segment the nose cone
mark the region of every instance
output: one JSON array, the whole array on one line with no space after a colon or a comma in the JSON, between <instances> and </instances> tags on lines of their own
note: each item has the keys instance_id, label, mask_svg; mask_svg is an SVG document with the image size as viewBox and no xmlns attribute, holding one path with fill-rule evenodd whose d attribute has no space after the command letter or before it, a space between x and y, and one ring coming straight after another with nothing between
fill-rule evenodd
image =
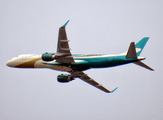
<instances>
[{"instance_id":1,"label":"nose cone","mask_svg":"<svg viewBox=\"0 0 163 120\"><path fill-rule=\"evenodd\" d=\"M5 64L10 67L15 67L12 60L10 60Z\"/></svg>"}]
</instances>

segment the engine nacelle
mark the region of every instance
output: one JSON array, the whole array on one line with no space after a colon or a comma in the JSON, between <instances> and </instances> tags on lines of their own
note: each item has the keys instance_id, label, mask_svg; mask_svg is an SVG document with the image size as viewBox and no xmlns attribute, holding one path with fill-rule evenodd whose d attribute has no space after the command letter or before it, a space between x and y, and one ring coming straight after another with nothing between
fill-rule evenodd
<instances>
[{"instance_id":1,"label":"engine nacelle","mask_svg":"<svg viewBox=\"0 0 163 120\"><path fill-rule=\"evenodd\" d=\"M58 75L57 78L58 82L64 83L68 82L75 79L73 77L72 78L70 74L60 74L62 75Z\"/></svg>"},{"instance_id":2,"label":"engine nacelle","mask_svg":"<svg viewBox=\"0 0 163 120\"><path fill-rule=\"evenodd\" d=\"M53 61L55 58L55 54L54 53L50 53L46 52L47 53L43 53L42 56L42 60L45 61Z\"/></svg>"}]
</instances>

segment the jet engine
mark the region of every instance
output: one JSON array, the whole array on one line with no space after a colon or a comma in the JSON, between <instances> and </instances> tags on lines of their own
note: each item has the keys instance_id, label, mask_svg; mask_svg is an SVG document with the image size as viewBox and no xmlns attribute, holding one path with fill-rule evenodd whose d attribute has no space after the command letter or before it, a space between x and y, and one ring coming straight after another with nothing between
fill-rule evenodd
<instances>
[{"instance_id":1,"label":"jet engine","mask_svg":"<svg viewBox=\"0 0 163 120\"><path fill-rule=\"evenodd\" d=\"M47 53L43 53L42 56L42 60L45 61L53 61L55 58L55 54L54 53L50 53L46 52Z\"/></svg>"},{"instance_id":2,"label":"jet engine","mask_svg":"<svg viewBox=\"0 0 163 120\"><path fill-rule=\"evenodd\" d=\"M61 74L57 76L57 77L58 82L64 83L68 82L75 79L73 77L72 78L70 74Z\"/></svg>"}]
</instances>

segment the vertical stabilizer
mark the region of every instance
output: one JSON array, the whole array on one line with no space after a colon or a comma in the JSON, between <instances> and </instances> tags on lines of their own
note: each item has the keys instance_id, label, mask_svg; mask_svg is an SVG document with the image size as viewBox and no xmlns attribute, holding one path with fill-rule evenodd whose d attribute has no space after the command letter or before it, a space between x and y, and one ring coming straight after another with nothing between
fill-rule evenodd
<instances>
[{"instance_id":1,"label":"vertical stabilizer","mask_svg":"<svg viewBox=\"0 0 163 120\"><path fill-rule=\"evenodd\" d=\"M146 37L142 38L137 44L136 42L136 46L135 44L137 56L139 56L143 49L149 38L150 37Z\"/></svg>"}]
</instances>

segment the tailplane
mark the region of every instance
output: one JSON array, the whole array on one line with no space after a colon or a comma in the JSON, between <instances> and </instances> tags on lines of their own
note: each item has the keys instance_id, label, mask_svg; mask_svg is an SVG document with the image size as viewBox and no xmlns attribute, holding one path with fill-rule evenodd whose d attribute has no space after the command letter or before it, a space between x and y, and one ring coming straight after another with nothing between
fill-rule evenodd
<instances>
[{"instance_id":1,"label":"tailplane","mask_svg":"<svg viewBox=\"0 0 163 120\"><path fill-rule=\"evenodd\" d=\"M127 53L126 58L137 58L136 50L135 47L135 43L133 42L131 42Z\"/></svg>"},{"instance_id":2,"label":"tailplane","mask_svg":"<svg viewBox=\"0 0 163 120\"><path fill-rule=\"evenodd\" d=\"M151 68L147 65L139 60L139 61L133 63L135 64L145 68L153 71L155 70Z\"/></svg>"}]
</instances>

